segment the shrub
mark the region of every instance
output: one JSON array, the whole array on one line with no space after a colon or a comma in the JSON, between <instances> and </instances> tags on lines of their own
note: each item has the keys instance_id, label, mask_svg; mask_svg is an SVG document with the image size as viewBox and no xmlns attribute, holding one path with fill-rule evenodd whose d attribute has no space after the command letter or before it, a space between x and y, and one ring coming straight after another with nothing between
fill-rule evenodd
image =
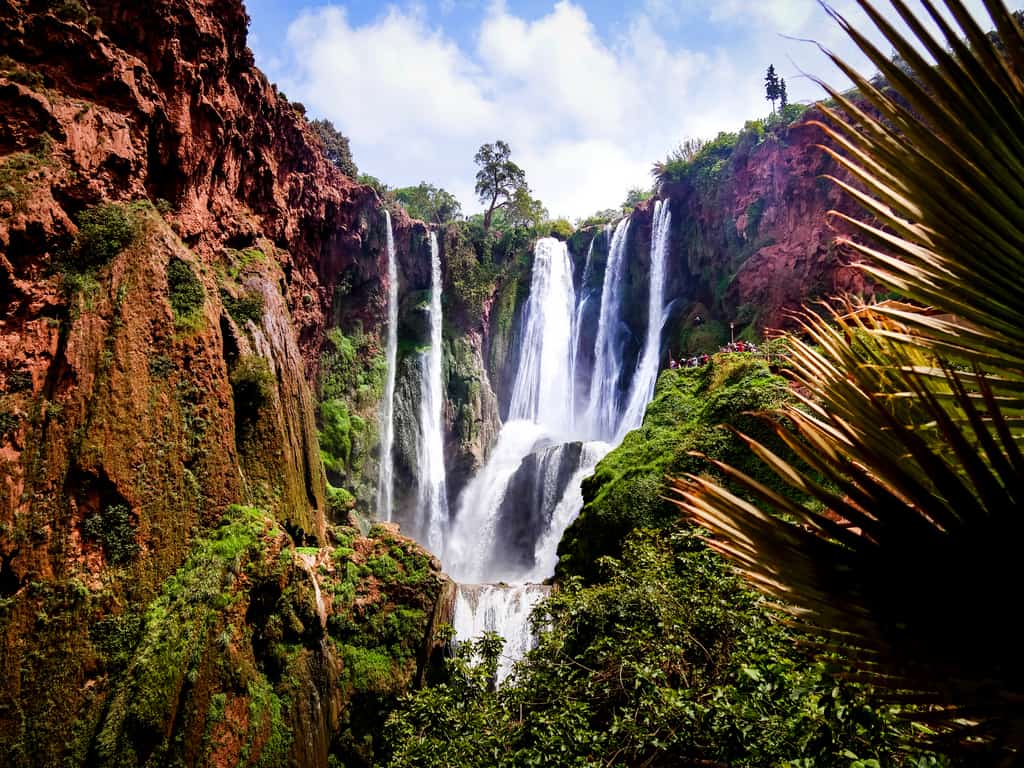
<instances>
[{"instance_id":1,"label":"shrub","mask_svg":"<svg viewBox=\"0 0 1024 768\"><path fill-rule=\"evenodd\" d=\"M53 13L62 20L80 24L84 24L89 18L89 14L79 0L59 0L53 7Z\"/></svg>"},{"instance_id":2,"label":"shrub","mask_svg":"<svg viewBox=\"0 0 1024 768\"><path fill-rule=\"evenodd\" d=\"M78 272L85 272L105 265L137 239L141 232L140 207L136 204L112 203L103 203L84 210L75 218L78 227L73 256L73 262L68 265Z\"/></svg>"},{"instance_id":3,"label":"shrub","mask_svg":"<svg viewBox=\"0 0 1024 768\"><path fill-rule=\"evenodd\" d=\"M271 396L275 382L267 361L259 355L244 355L238 359L230 375L230 382L233 389L236 413L243 417L255 416Z\"/></svg>"},{"instance_id":4,"label":"shrub","mask_svg":"<svg viewBox=\"0 0 1024 768\"><path fill-rule=\"evenodd\" d=\"M569 239L575 231L571 223L567 219L561 218L550 222L550 235L560 240L565 241Z\"/></svg>"},{"instance_id":5,"label":"shrub","mask_svg":"<svg viewBox=\"0 0 1024 768\"><path fill-rule=\"evenodd\" d=\"M167 270L168 286L168 297L174 313L176 327L194 329L201 319L201 312L205 299L205 292L201 282L186 262L176 257L169 262Z\"/></svg>"}]
</instances>

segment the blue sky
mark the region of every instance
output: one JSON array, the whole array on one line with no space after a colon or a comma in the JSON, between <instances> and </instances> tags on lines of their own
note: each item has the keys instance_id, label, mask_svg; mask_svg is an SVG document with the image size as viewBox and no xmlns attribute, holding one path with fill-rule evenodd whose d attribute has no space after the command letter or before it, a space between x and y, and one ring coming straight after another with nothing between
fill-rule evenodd
<instances>
[{"instance_id":1,"label":"blue sky","mask_svg":"<svg viewBox=\"0 0 1024 768\"><path fill-rule=\"evenodd\" d=\"M533 191L555 216L581 217L620 203L631 186L650 186L649 167L687 137L708 138L723 130L738 130L747 119L766 116L771 106L764 100L763 73L770 63L786 80L792 102L820 98L820 90L800 73L806 71L843 83L815 46L792 38L813 39L857 62L862 61L842 33L815 0L635 0L630 3L576 0L415 0L392 2L283 3L272 0L249 0L250 40L258 65L293 99L305 104L310 116L330 118L349 138L359 169L397 187L428 181L455 192L467 213L480 210L473 194L473 155L480 144L499 138L507 140ZM833 4L861 28L867 28L854 0L834 0Z\"/></svg>"}]
</instances>

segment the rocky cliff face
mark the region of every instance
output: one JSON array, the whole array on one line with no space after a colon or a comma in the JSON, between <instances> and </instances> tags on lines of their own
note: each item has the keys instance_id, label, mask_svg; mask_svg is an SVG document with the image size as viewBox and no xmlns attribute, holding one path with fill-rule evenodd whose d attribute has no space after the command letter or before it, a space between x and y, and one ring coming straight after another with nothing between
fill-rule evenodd
<instances>
[{"instance_id":1,"label":"rocky cliff face","mask_svg":"<svg viewBox=\"0 0 1024 768\"><path fill-rule=\"evenodd\" d=\"M161 0L145 7L119 2L0 2L0 265L0 735L0 748L12 765L53 765L74 753L100 765L174 755L187 765L205 760L198 751L174 752L195 736L235 765L280 761L323 766L344 722L352 720L356 687L342 694L324 683L380 662L319 641L328 618L348 623L338 642L371 625L366 602L341 600L316 622L301 618L276 641L304 648L288 674L330 704L287 693L267 649L256 648L265 576L278 584L284 601L309 602L297 564L277 574L234 560L201 597L214 610L187 645L191 662L147 673L144 667L173 640L157 638L158 604L203 549L213 526L236 503L258 507L276 553L304 546L353 548L329 537L331 515L318 435L323 423L323 363L359 331L358 365L377 360L386 293L383 218L375 192L346 178L324 160L298 106L287 102L255 67L245 46L246 16L239 0ZM399 643L418 646L427 635L440 587L389 593L388 578L405 572L384 562L375 577L380 623L399 605L422 614L389 630ZM400 215L393 222L406 280L417 280L424 226ZM224 706L224 721L258 716L297 737L273 740L270 727L257 726L248 740L201 714ZM356 441L362 474L372 474L373 426ZM423 658L414 652L398 677L398 688L420 676ZM316 710L315 738L303 743L297 726ZM338 396L358 392L367 382L345 380ZM218 589L240 608L221 615ZM351 450L338 471L340 481L355 467ZM366 422L374 422L376 403L360 402ZM136 702L140 690L158 699ZM364 690L381 701L372 681Z\"/></svg>"},{"instance_id":2,"label":"rocky cliff face","mask_svg":"<svg viewBox=\"0 0 1024 768\"><path fill-rule=\"evenodd\" d=\"M827 214L834 209L856 217L863 214L824 174L846 178L845 172L819 147L826 139L814 122L822 116L813 108L792 124L768 130L749 128L740 134L726 157L710 169L664 185L659 195L670 204L672 219L666 298L672 303L666 343L675 355L712 350L729 339L729 323L734 321L736 334L754 338L771 329L788 329L794 325L789 313L809 302L847 292L869 295L874 289L855 265L852 252L835 242L845 229ZM644 201L632 212L627 246L629 250L625 302L633 310L625 320L633 343L626 346L626 359L634 358L645 334L653 201ZM576 234L570 241L579 285L590 239L595 242L594 277L599 283L608 241L594 228Z\"/></svg>"}]
</instances>

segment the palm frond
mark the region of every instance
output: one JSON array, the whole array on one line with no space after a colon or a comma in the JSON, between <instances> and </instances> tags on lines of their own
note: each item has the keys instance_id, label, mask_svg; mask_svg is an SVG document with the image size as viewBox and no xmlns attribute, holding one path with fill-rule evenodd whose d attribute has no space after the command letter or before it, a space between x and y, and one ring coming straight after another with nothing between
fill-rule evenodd
<instances>
[{"instance_id":1,"label":"palm frond","mask_svg":"<svg viewBox=\"0 0 1024 768\"><path fill-rule=\"evenodd\" d=\"M996 0L984 3L1003 46L998 47L958 0L922 1L930 28L900 0L891 4L910 32L903 35L869 0L857 2L909 69L909 74L833 10L832 15L884 76L887 85L875 85L836 56L830 58L858 86L859 100L825 86L837 106L823 109L829 151L848 175L834 180L866 209L868 221L845 217L869 275L921 306L844 304L823 316L808 311L802 318L803 339L791 338L791 357L798 401L770 418L786 456L746 437L750 449L796 493L787 498L725 464L713 463L734 490L703 476L676 480L673 489L682 512L709 531L709 545L731 559L752 583L780 604L807 640L824 652L842 651L847 661L846 677L870 683L934 730L936 742L947 748L998 746L1015 752L1024 746L1024 662L1015 631L1024 525L1024 237L1024 38L1013 16Z\"/></svg>"}]
</instances>

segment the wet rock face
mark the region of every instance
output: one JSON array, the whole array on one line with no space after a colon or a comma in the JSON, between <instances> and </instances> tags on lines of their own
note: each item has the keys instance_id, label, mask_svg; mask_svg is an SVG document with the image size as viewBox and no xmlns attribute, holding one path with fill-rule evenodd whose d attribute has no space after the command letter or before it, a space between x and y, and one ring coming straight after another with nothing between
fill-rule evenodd
<instances>
[{"instance_id":1,"label":"wet rock face","mask_svg":"<svg viewBox=\"0 0 1024 768\"><path fill-rule=\"evenodd\" d=\"M307 123L254 66L245 45L246 17L240 0L158 0L145 8L114 0L61 4L0 0L0 307L0 749L13 766L62 764L75 734L93 733L139 637L143 609L232 503L257 504L297 545L324 547L327 528L324 473L319 453L313 393L329 329L359 327L373 349L386 313L386 252L380 203L373 191L346 178L325 160ZM420 286L425 228L397 211L393 220L404 282ZM297 763L323 765L323 747L339 738L336 719L326 721ZM251 710L244 687L227 695L227 721L243 720ZM312 650L300 676L330 680L329 662ZM173 705L153 720L152 739L179 723ZM224 591L258 602L241 578ZM296 711L319 712L320 702L295 696ZM224 630L250 631L233 614ZM296 600L306 606L308 594L297 587ZM183 689L159 689L172 699ZM203 730L187 733L202 743Z\"/></svg>"},{"instance_id":2,"label":"wet rock face","mask_svg":"<svg viewBox=\"0 0 1024 768\"><path fill-rule=\"evenodd\" d=\"M583 445L580 441L542 447L527 456L511 478L500 508L495 541L500 542L493 557L511 572L526 572L535 565L535 551L538 538L547 530L556 507L566 490L568 483L579 467Z\"/></svg>"},{"instance_id":3,"label":"wet rock face","mask_svg":"<svg viewBox=\"0 0 1024 768\"><path fill-rule=\"evenodd\" d=\"M478 332L450 340L445 347L444 374L446 385L445 432L445 462L447 470L447 485L450 510L456 508L456 500L468 481L484 466L501 428L497 399L491 387L482 355L482 344Z\"/></svg>"}]
</instances>

